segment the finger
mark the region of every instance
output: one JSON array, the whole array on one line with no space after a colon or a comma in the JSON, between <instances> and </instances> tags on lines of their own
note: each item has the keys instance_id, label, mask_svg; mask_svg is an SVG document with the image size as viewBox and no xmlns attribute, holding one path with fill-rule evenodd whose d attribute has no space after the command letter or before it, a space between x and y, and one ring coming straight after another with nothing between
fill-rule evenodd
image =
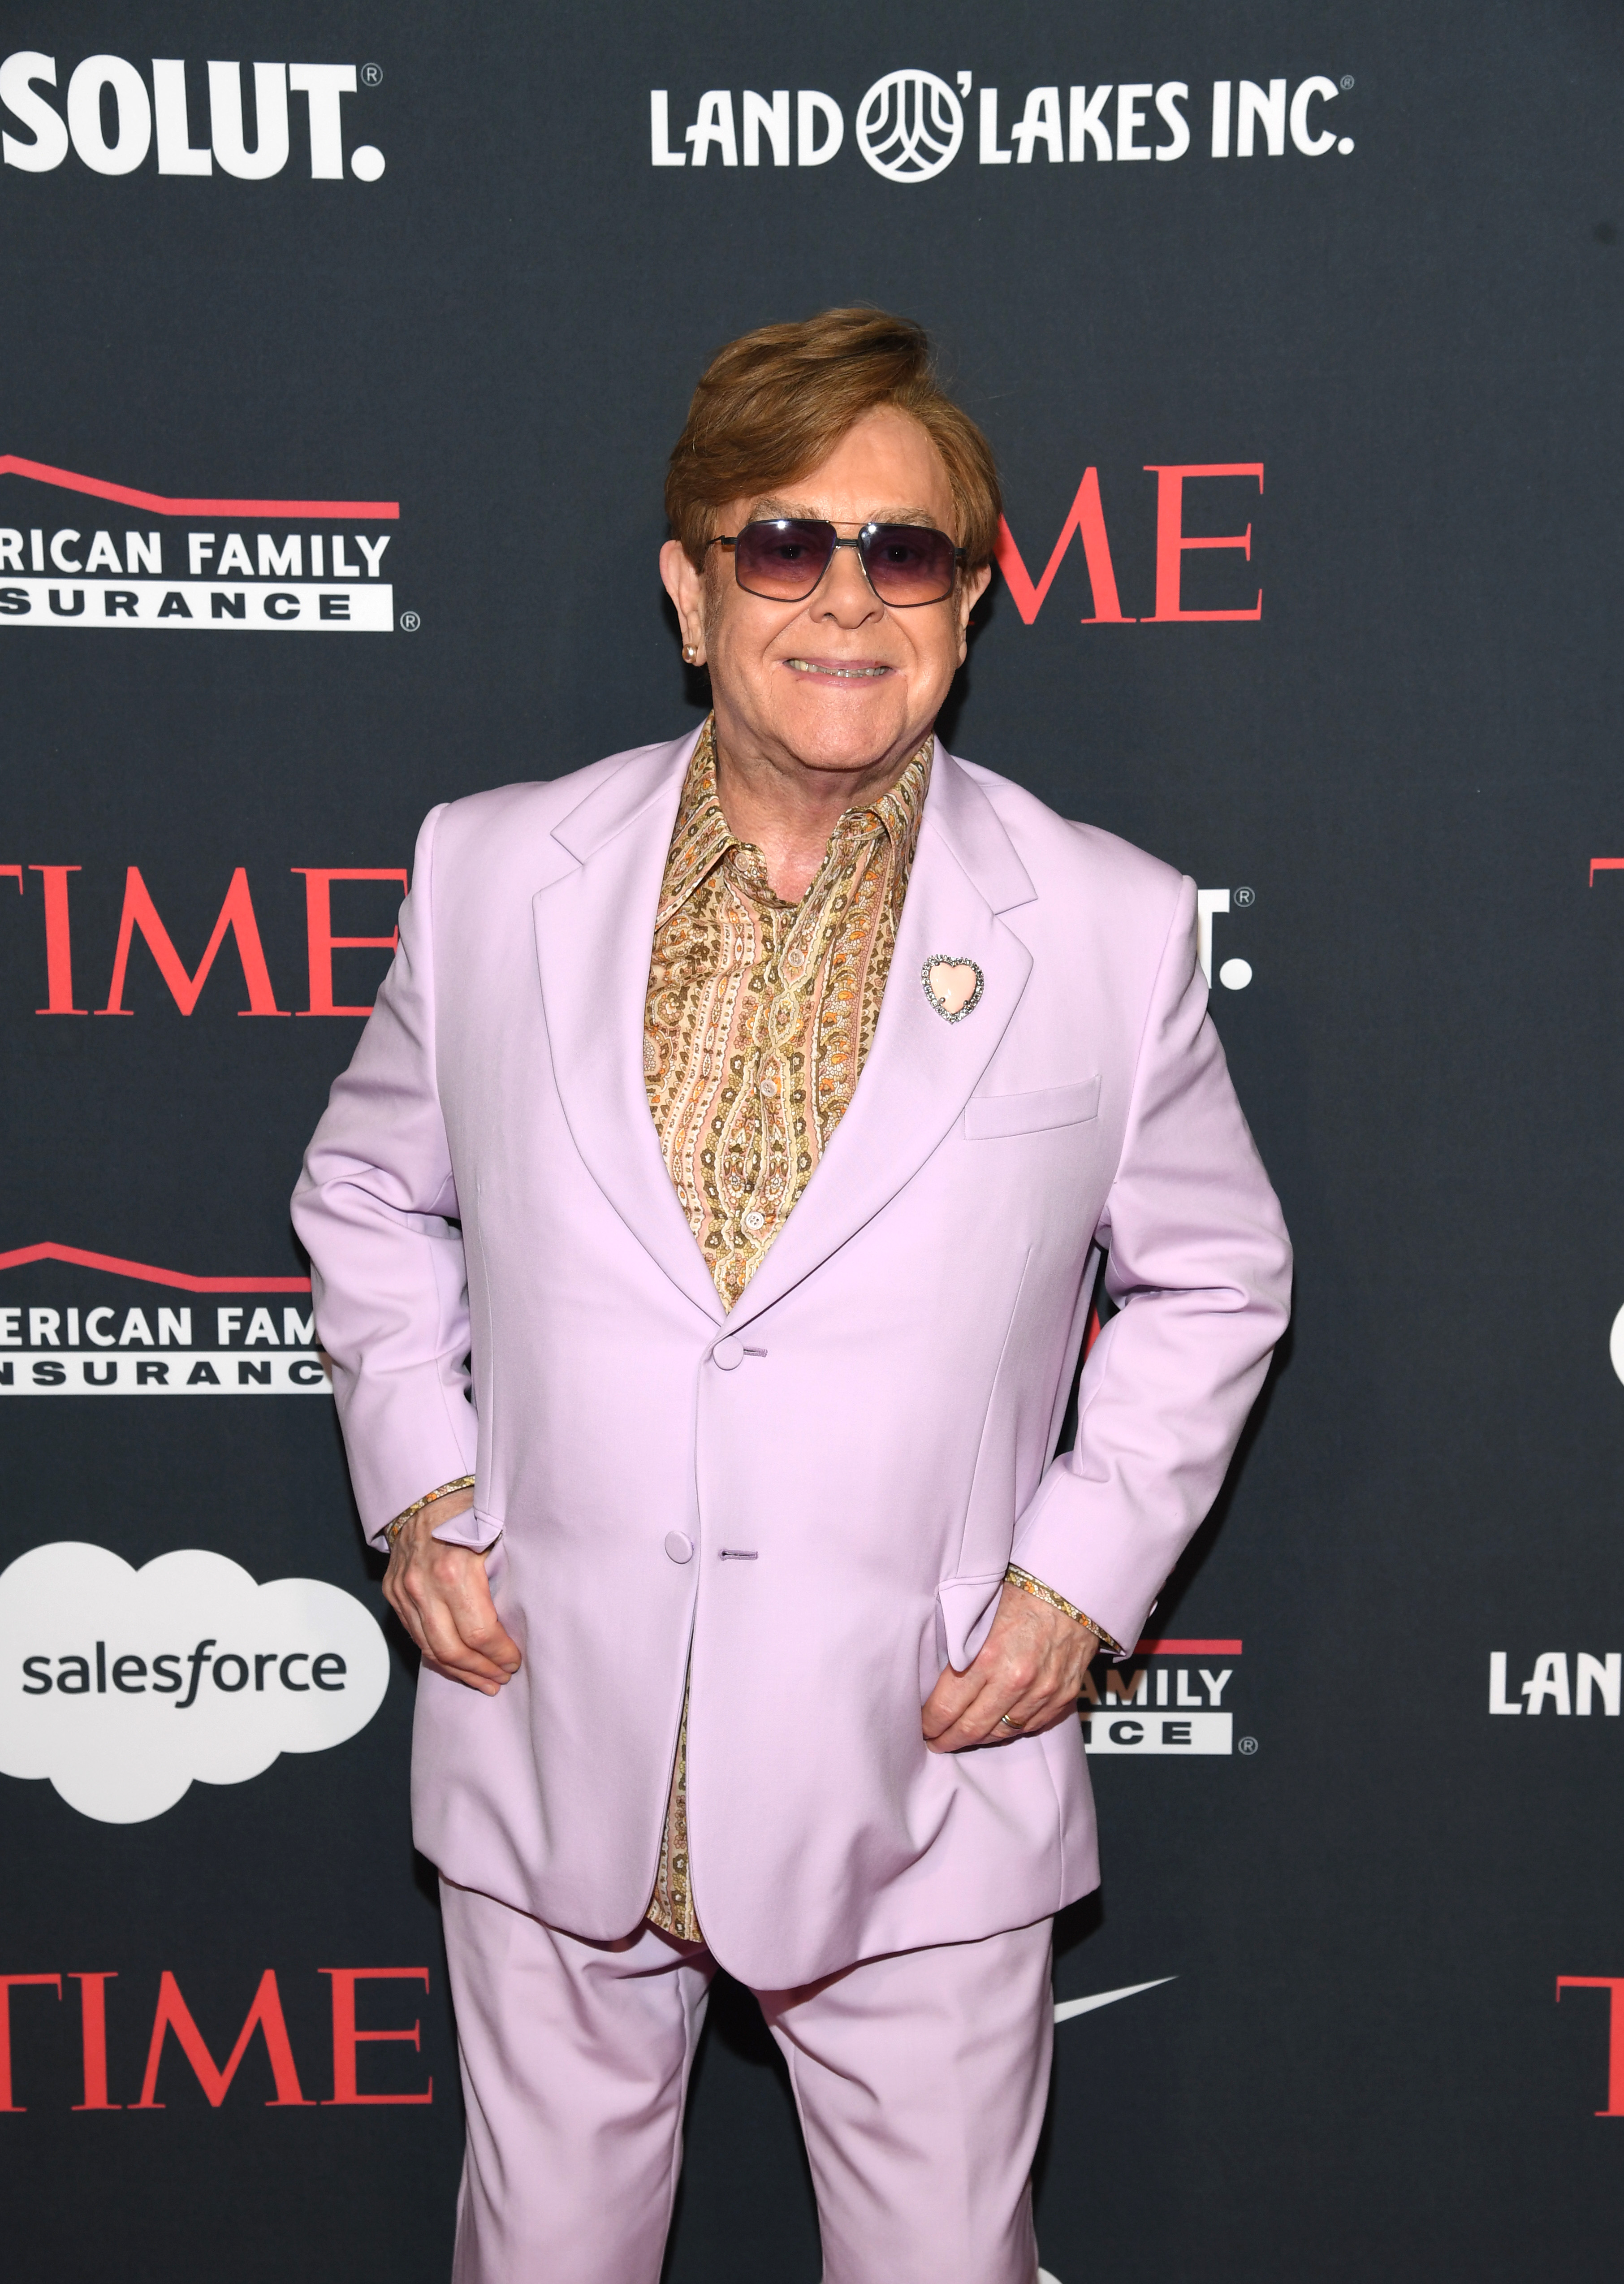
<instances>
[{"instance_id":1,"label":"finger","mask_svg":"<svg viewBox=\"0 0 1624 2284\"><path fill-rule=\"evenodd\" d=\"M979 1693L981 1682L949 1666L944 1669L922 1710L922 1723L926 1737L936 1735L953 1724Z\"/></svg>"},{"instance_id":2,"label":"finger","mask_svg":"<svg viewBox=\"0 0 1624 2284\"><path fill-rule=\"evenodd\" d=\"M465 1569L454 1570L449 1579L433 1560L410 1564L402 1581L402 1590L425 1627L435 1635L433 1646L438 1654L445 1654L441 1636L448 1626L462 1644L477 1651L494 1653L493 1662L500 1658L504 1647L510 1662L516 1667L519 1653L499 1622L481 1571L472 1581Z\"/></svg>"},{"instance_id":3,"label":"finger","mask_svg":"<svg viewBox=\"0 0 1624 2284\"><path fill-rule=\"evenodd\" d=\"M945 1667L922 1712L922 1724L927 1737L941 1733L958 1722L988 1688L991 1678L979 1660L964 1670Z\"/></svg>"},{"instance_id":4,"label":"finger","mask_svg":"<svg viewBox=\"0 0 1624 2284\"><path fill-rule=\"evenodd\" d=\"M1067 1671L1057 1676L1045 1678L1022 1695L1011 1709L1011 1717L1028 1734L1042 1733L1077 1716L1081 1692L1081 1678Z\"/></svg>"},{"instance_id":5,"label":"finger","mask_svg":"<svg viewBox=\"0 0 1624 2284\"><path fill-rule=\"evenodd\" d=\"M972 1702L961 1709L957 1718L926 1740L931 1749L939 1752L961 1751L990 1742L1009 1742L1020 1733L1011 1707L1014 1701L1011 1692L988 1686L980 1690ZM1007 1725L1002 1717L1010 1714Z\"/></svg>"},{"instance_id":6,"label":"finger","mask_svg":"<svg viewBox=\"0 0 1624 2284\"><path fill-rule=\"evenodd\" d=\"M423 1669L442 1678L472 1689L480 1693L494 1697L500 1694L502 1685L498 1680L480 1677L446 1666L426 1653L422 1659Z\"/></svg>"},{"instance_id":7,"label":"finger","mask_svg":"<svg viewBox=\"0 0 1624 2284\"><path fill-rule=\"evenodd\" d=\"M979 1721L961 1722L933 1740L927 1740L927 1749L933 1753L949 1755L986 1748L990 1748L1015 1741L1021 1733L995 1719L989 1727Z\"/></svg>"},{"instance_id":8,"label":"finger","mask_svg":"<svg viewBox=\"0 0 1624 2284\"><path fill-rule=\"evenodd\" d=\"M454 1601L448 1605L450 1619L465 1647L490 1659L507 1672L516 1671L522 1660L519 1650L497 1617L493 1607L472 1610Z\"/></svg>"},{"instance_id":9,"label":"finger","mask_svg":"<svg viewBox=\"0 0 1624 2284\"><path fill-rule=\"evenodd\" d=\"M442 1601L417 1606L423 1633L422 1647L440 1664L460 1673L468 1673L501 1682L510 1678L509 1672L494 1660L465 1641L447 1605Z\"/></svg>"},{"instance_id":10,"label":"finger","mask_svg":"<svg viewBox=\"0 0 1624 2284\"><path fill-rule=\"evenodd\" d=\"M1077 1707L1075 1698L1063 1702L1054 1701L1026 1716L1022 1723L1022 1733L1030 1736L1041 1735L1064 1725L1066 1721L1076 1717Z\"/></svg>"},{"instance_id":11,"label":"finger","mask_svg":"<svg viewBox=\"0 0 1624 2284\"><path fill-rule=\"evenodd\" d=\"M1032 1733L1035 1720L1040 1727L1050 1725L1050 1717L1065 1694L1050 1660L1035 1661L1030 1655L1014 1652L991 1655L985 1650L964 1678L980 1680L980 1690L959 1703L955 1720L940 1727L934 1740L938 1749L962 1749L984 1742L1008 1742L1019 1734Z\"/></svg>"},{"instance_id":12,"label":"finger","mask_svg":"<svg viewBox=\"0 0 1624 2284\"><path fill-rule=\"evenodd\" d=\"M462 1561L447 1578L431 1563L426 1592L443 1607L465 1645L486 1655L508 1672L518 1670L521 1654L498 1617L482 1564L469 1565Z\"/></svg>"}]
</instances>

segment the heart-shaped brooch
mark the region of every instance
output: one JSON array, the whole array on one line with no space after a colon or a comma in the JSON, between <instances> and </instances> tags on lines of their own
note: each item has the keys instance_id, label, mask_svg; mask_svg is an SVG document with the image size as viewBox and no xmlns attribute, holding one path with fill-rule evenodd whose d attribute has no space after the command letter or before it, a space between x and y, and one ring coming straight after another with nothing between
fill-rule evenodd
<instances>
[{"instance_id":1,"label":"heart-shaped brooch","mask_svg":"<svg viewBox=\"0 0 1624 2284\"><path fill-rule=\"evenodd\" d=\"M977 963L960 955L931 955L923 964L921 977L925 995L934 1011L950 1024L959 1022L977 1006L984 990L984 976Z\"/></svg>"}]
</instances>

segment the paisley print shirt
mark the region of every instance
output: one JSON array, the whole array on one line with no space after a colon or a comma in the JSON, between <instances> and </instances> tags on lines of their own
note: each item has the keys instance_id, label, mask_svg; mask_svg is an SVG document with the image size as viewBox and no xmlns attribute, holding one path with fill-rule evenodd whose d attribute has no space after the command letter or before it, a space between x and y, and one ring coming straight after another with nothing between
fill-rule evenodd
<instances>
[{"instance_id":1,"label":"paisley print shirt","mask_svg":"<svg viewBox=\"0 0 1624 2284\"><path fill-rule=\"evenodd\" d=\"M664 879L653 942L645 1014L645 1072L650 1106L672 1180L725 1306L734 1305L803 1192L851 1099L874 1035L919 828L933 749L929 740L874 806L846 812L834 828L821 868L799 904L787 904L772 892L761 851L730 833L716 795L714 738L708 724L690 766Z\"/></svg>"},{"instance_id":2,"label":"paisley print shirt","mask_svg":"<svg viewBox=\"0 0 1624 2284\"><path fill-rule=\"evenodd\" d=\"M805 1189L852 1097L875 1033L928 786L934 741L921 746L894 786L871 807L847 811L835 825L821 867L799 904L788 904L772 892L761 851L731 833L717 798L714 724L707 723L690 766L666 867L654 935L645 1013L645 1073L650 1107L671 1178L725 1307L733 1307ZM701 1940L688 1877L684 1706L650 1920L684 1941Z\"/></svg>"}]
</instances>

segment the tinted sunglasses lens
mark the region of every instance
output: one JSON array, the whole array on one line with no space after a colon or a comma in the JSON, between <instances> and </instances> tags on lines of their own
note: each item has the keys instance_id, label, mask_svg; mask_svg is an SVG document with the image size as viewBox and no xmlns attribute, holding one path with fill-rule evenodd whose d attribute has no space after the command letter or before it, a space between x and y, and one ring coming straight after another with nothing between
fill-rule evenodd
<instances>
[{"instance_id":1,"label":"tinted sunglasses lens","mask_svg":"<svg viewBox=\"0 0 1624 2284\"><path fill-rule=\"evenodd\" d=\"M956 551L950 536L937 529L903 525L871 526L863 541L863 559L873 590L883 601L903 606L942 599L953 591Z\"/></svg>"},{"instance_id":2,"label":"tinted sunglasses lens","mask_svg":"<svg viewBox=\"0 0 1624 2284\"><path fill-rule=\"evenodd\" d=\"M769 599L792 601L809 596L828 567L836 535L829 523L808 520L777 519L749 523L737 536L734 551L737 583L748 591Z\"/></svg>"}]
</instances>

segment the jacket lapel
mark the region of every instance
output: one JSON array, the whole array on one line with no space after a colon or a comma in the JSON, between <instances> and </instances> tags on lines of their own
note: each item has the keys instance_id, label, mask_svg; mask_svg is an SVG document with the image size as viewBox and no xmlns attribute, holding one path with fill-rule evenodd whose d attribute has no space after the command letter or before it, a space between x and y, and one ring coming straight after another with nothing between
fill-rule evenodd
<instances>
[{"instance_id":1,"label":"jacket lapel","mask_svg":"<svg viewBox=\"0 0 1624 2284\"><path fill-rule=\"evenodd\" d=\"M730 1326L741 1327L785 1295L860 1230L904 1186L947 1135L990 1060L1022 995L1031 966L1031 953L997 914L1032 901L1036 893L989 801L962 765L938 749L875 1039L850 1104L802 1197L730 1315ZM921 978L926 959L972 959L985 980L980 1002L961 1021L949 1022L927 1002Z\"/></svg>"},{"instance_id":2,"label":"jacket lapel","mask_svg":"<svg viewBox=\"0 0 1624 2284\"><path fill-rule=\"evenodd\" d=\"M713 1320L721 1321L722 1308L667 1169L648 1106L644 1069L644 1012L651 952L660 884L685 772L697 740L698 731L676 742L635 752L552 831L557 874L532 899L539 974L557 1083L571 1134L589 1171L627 1226L677 1287Z\"/></svg>"}]
</instances>

